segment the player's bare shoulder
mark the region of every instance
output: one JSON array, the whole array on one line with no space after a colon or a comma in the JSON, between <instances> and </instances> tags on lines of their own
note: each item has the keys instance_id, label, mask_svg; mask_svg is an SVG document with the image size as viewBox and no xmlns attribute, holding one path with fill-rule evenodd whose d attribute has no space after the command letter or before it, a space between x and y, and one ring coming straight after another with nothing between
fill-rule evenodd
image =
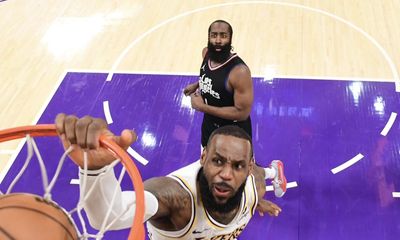
<instances>
[{"instance_id":1,"label":"player's bare shoulder","mask_svg":"<svg viewBox=\"0 0 400 240\"><path fill-rule=\"evenodd\" d=\"M251 74L250 70L248 66L244 64L237 64L231 71L229 75L229 82L232 87L232 88L237 89L247 88L252 89L252 83Z\"/></svg>"},{"instance_id":2,"label":"player's bare shoulder","mask_svg":"<svg viewBox=\"0 0 400 240\"><path fill-rule=\"evenodd\" d=\"M230 75L231 75L230 77L240 76L241 77L251 77L251 73L249 67L245 64L238 64L231 70Z\"/></svg>"},{"instance_id":3,"label":"player's bare shoulder","mask_svg":"<svg viewBox=\"0 0 400 240\"><path fill-rule=\"evenodd\" d=\"M202 58L204 59L208 51L208 47L204 47L202 50Z\"/></svg>"}]
</instances>

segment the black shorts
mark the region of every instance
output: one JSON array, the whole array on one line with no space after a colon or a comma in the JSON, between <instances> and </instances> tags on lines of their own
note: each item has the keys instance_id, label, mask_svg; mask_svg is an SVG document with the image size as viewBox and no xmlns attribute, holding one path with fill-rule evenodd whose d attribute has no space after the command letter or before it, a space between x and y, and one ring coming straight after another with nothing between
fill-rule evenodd
<instances>
[{"instance_id":1,"label":"black shorts","mask_svg":"<svg viewBox=\"0 0 400 240\"><path fill-rule=\"evenodd\" d=\"M245 130L247 134L251 137L252 137L252 133L251 122L250 116L247 120L243 121L232 121L221 119L217 119L214 117L210 117L206 115L203 118L201 133L201 144L204 148L206 146L209 138L213 131L220 127L228 125L234 125L238 126L244 130Z\"/></svg>"}]
</instances>

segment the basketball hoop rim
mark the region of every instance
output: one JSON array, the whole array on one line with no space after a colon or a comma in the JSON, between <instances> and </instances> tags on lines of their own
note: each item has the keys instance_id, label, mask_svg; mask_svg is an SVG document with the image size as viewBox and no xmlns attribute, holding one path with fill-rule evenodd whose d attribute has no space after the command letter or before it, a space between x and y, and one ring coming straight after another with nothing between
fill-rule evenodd
<instances>
[{"instance_id":1,"label":"basketball hoop rim","mask_svg":"<svg viewBox=\"0 0 400 240\"><path fill-rule=\"evenodd\" d=\"M143 224L144 214L144 185L139 171L128 153L113 141L105 136L100 136L100 146L105 148L115 155L119 159L126 169L130 177L135 190L136 202L136 207L134 220L129 235L128 240L144 240L144 228ZM26 137L28 134L32 137L57 136L57 133L55 124L40 124L34 125L24 126L0 130L0 143L3 142L14 140Z\"/></svg>"}]
</instances>

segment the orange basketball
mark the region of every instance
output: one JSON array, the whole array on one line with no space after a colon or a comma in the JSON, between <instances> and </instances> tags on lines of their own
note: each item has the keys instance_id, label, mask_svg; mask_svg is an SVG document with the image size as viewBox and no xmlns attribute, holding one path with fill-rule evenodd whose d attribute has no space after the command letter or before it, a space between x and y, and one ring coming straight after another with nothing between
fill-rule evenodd
<instances>
[{"instance_id":1,"label":"orange basketball","mask_svg":"<svg viewBox=\"0 0 400 240\"><path fill-rule=\"evenodd\" d=\"M15 194L4 195L0 196L0 239L5 239L44 240L75 240L79 238L74 225L64 211L56 203L46 201L41 197L36 195L23 193L13 193Z\"/></svg>"}]
</instances>

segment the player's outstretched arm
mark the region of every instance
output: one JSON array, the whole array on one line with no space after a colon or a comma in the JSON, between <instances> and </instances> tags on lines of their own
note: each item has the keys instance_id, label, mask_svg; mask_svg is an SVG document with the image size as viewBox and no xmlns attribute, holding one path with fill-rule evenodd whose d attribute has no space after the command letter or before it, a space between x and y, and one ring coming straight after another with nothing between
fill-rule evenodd
<instances>
[{"instance_id":1,"label":"player's outstretched arm","mask_svg":"<svg viewBox=\"0 0 400 240\"><path fill-rule=\"evenodd\" d=\"M84 208L86 212L90 223L94 228L99 229L103 226L107 225L117 217L120 216L114 223L111 228L113 230L128 228L132 225L136 206L133 191L122 191L110 164L115 160L115 156L107 150L99 146L99 139L101 135L104 135L117 143L121 148L126 149L137 139L137 135L133 131L124 130L119 137L109 131L106 123L103 119L87 116L80 118L73 115L58 114L55 121L57 131L65 149L73 145L73 150L69 155L72 160L80 167L80 183L84 175L83 151L86 151L88 156L88 174L86 177L86 189L80 184L81 193L85 194L87 200L84 203ZM186 204L191 203L189 194L175 181L166 177L159 177L145 181L145 221L150 220L157 224L164 219L174 220L175 227L179 228L185 220L189 221L191 212L191 207ZM112 209L108 218L106 217L109 209ZM114 193L115 195L113 204L111 204ZM93 191L88 194L93 185ZM176 213L182 214L176 217ZM103 223L106 218L106 224Z\"/></svg>"},{"instance_id":2,"label":"player's outstretched arm","mask_svg":"<svg viewBox=\"0 0 400 240\"><path fill-rule=\"evenodd\" d=\"M88 196L87 200L84 204L84 208L92 227L99 229L103 225L103 222L107 215L108 209L112 209L106 225L114 221L110 230L116 230L129 228L132 224L136 208L134 195L134 191L122 191L112 169L105 171L107 169L100 169L104 172L96 176L88 176L86 192L94 185L94 191ZM166 226L170 229L180 230L189 222L191 215L192 203L189 194L174 180L168 177L156 177L144 181L145 191L145 214L144 221L150 221L155 226L162 229ZM113 194L116 194L114 203L111 205ZM95 184L96 178L101 178L97 180L97 184Z\"/></svg>"}]
</instances>

